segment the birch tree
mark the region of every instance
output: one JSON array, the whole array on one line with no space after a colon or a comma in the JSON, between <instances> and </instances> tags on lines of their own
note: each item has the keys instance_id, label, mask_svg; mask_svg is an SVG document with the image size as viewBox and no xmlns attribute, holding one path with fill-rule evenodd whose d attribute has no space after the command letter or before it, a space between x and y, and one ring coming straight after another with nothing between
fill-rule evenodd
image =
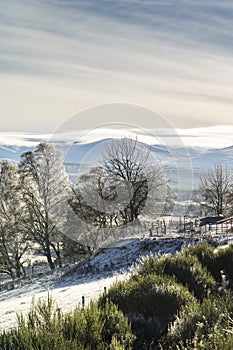
<instances>
[{"instance_id":1,"label":"birch tree","mask_svg":"<svg viewBox=\"0 0 233 350\"><path fill-rule=\"evenodd\" d=\"M32 236L34 242L38 244L46 257L51 270L55 268L53 254L61 266L61 235L58 227L65 218L64 195L65 197L69 188L69 181L63 165L61 153L54 148L54 146L48 143L40 143L36 148L34 152L27 152L22 155L20 165L20 169L22 184L24 191L24 199L29 215L29 219L27 225L27 230Z\"/></svg>"},{"instance_id":2,"label":"birch tree","mask_svg":"<svg viewBox=\"0 0 233 350\"><path fill-rule=\"evenodd\" d=\"M24 263L26 262L25 255L29 245L29 241L25 229L25 221L27 217L27 211L23 201L23 197L20 184L18 169L16 165L14 165L7 161L2 161L0 165L1 168L0 173L0 272L8 274L13 278L18 278L25 274Z\"/></svg>"}]
</instances>

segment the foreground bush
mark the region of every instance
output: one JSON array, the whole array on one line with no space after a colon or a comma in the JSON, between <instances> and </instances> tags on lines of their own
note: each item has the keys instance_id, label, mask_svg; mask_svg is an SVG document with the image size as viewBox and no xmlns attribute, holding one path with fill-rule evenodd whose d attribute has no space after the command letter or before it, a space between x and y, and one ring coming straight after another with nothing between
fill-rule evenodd
<instances>
[{"instance_id":1,"label":"foreground bush","mask_svg":"<svg viewBox=\"0 0 233 350\"><path fill-rule=\"evenodd\" d=\"M83 309L78 307L71 313L63 314L57 306L56 307L49 296L47 301L39 300L37 304L33 303L31 309L26 317L18 316L18 325L17 329L2 334L0 338L0 349L5 350L107 350L130 350L134 338L127 320L122 313L116 306L106 301L105 308L99 308L96 303L92 302L87 308Z\"/></svg>"},{"instance_id":2,"label":"foreground bush","mask_svg":"<svg viewBox=\"0 0 233 350\"><path fill-rule=\"evenodd\" d=\"M191 341L181 342L174 347L165 348L163 349L176 350L194 350L192 349L199 350L233 350L233 323L231 319L228 319L228 324L226 328L222 328L221 325L216 325L211 332L207 334L203 333L203 329L202 323L198 324L197 330L194 337ZM162 349L164 348L159 348Z\"/></svg>"},{"instance_id":3,"label":"foreground bush","mask_svg":"<svg viewBox=\"0 0 233 350\"><path fill-rule=\"evenodd\" d=\"M228 277L230 280L230 288L233 289L233 279L232 281L233 275L233 246L232 244L227 247L218 249L217 253L216 254L215 260L213 264L215 267L215 271L214 269L215 274L213 273L214 276L219 278L219 270L223 270L227 273Z\"/></svg>"},{"instance_id":4,"label":"foreground bush","mask_svg":"<svg viewBox=\"0 0 233 350\"><path fill-rule=\"evenodd\" d=\"M184 253L174 256L169 255L158 258L152 256L145 259L139 268L138 273L140 275L145 276L152 273L157 274L163 276L167 276L174 277L178 283L180 283L187 287L189 291L194 293L195 297L201 299L206 296L209 291L213 291L215 287L215 280L205 268L203 268L201 264L195 256Z\"/></svg>"},{"instance_id":5,"label":"foreground bush","mask_svg":"<svg viewBox=\"0 0 233 350\"><path fill-rule=\"evenodd\" d=\"M188 256L192 255L193 256L197 257L202 266L206 267L208 271L211 271L213 263L213 261L215 258L214 248L208 244L206 243L199 243L195 245L190 245L183 250L183 253Z\"/></svg>"},{"instance_id":6,"label":"foreground bush","mask_svg":"<svg viewBox=\"0 0 233 350\"><path fill-rule=\"evenodd\" d=\"M174 320L176 314L184 305L195 302L195 298L191 295L187 289L170 278L153 275L149 275L147 276L133 276L130 280L117 283L110 288L107 295L102 297L100 300L100 305L104 305L107 300L111 300L115 305L116 303L126 316L127 315L132 324L133 333L137 336L137 344L136 348L141 349L153 340L159 339L163 333L167 331L168 323Z\"/></svg>"},{"instance_id":7,"label":"foreground bush","mask_svg":"<svg viewBox=\"0 0 233 350\"><path fill-rule=\"evenodd\" d=\"M228 327L228 320L232 317L233 313L233 301L231 295L226 295L217 297L209 296L208 298L204 299L202 303L194 303L190 305L185 305L177 316L175 321L169 326L169 329L164 342L164 348L168 349L177 349L177 344L182 343L191 343L194 341L195 337L201 330L201 334L206 337L213 333L214 329L217 327L221 328Z\"/></svg>"},{"instance_id":8,"label":"foreground bush","mask_svg":"<svg viewBox=\"0 0 233 350\"><path fill-rule=\"evenodd\" d=\"M129 280L117 283L110 288L107 294L101 297L97 303L91 303L86 309L76 308L74 312L63 314L58 307L54 305L50 297L45 301L39 301L33 304L30 311L26 317L19 316L17 329L0 335L0 349L5 350L128 350L156 350L183 350L200 349L233 350L233 304L232 291L227 288L216 288L216 282L213 277L220 283L220 269L225 270L229 277L233 276L233 245L217 251L205 244L198 245L186 247L182 252L174 256L169 255L158 258L152 256L143 260L139 268L134 272ZM132 325L132 332L128 322L128 318Z\"/></svg>"},{"instance_id":9,"label":"foreground bush","mask_svg":"<svg viewBox=\"0 0 233 350\"><path fill-rule=\"evenodd\" d=\"M233 274L233 246L232 244L225 248L220 248L216 251L211 247L207 244L199 244L195 246L190 246L183 251L187 255L191 255L197 257L200 262L212 275L217 282L221 284L221 275L219 271L224 270L228 276L230 280L230 288L233 289L233 282L232 278Z\"/></svg>"}]
</instances>

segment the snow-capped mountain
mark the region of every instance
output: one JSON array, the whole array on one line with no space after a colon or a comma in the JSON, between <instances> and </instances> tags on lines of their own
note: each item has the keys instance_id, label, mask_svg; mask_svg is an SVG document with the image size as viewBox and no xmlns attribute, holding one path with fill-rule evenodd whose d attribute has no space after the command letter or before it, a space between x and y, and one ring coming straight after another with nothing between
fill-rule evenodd
<instances>
[{"instance_id":1,"label":"snow-capped mountain","mask_svg":"<svg viewBox=\"0 0 233 350\"><path fill-rule=\"evenodd\" d=\"M216 164L221 164L233 171L233 147L217 148L208 149L195 147L168 147L164 145L157 144L152 146L141 142L142 147L151 148L151 161L159 162L167 168L170 175L175 176L174 174L178 172L184 175L185 188L191 182L185 180L192 172L194 189L197 186L200 172ZM63 160L69 175L75 179L78 171L85 172L89 167L98 165L107 144L113 140L112 138L103 139L92 142L80 142L76 141L71 144L63 139L58 139L51 139L56 148L60 150L63 154ZM33 151L36 145L40 142L52 142L48 135L19 135L17 139L10 134L8 139L6 134L3 139L0 139L0 160L7 159L14 162L18 162L22 153L26 151Z\"/></svg>"},{"instance_id":2,"label":"snow-capped mountain","mask_svg":"<svg viewBox=\"0 0 233 350\"><path fill-rule=\"evenodd\" d=\"M87 143L75 142L71 144L62 140L57 140L49 139L47 135L42 135L26 137L25 135L20 136L20 142L6 136L2 141L0 138L0 159L9 159L15 161L19 161L22 153L26 151L32 151L39 142L53 142L57 148L61 150L64 155L64 163L80 163L85 159L91 160L92 164L98 162L98 155L100 156L104 152L105 144L113 139L109 138ZM150 147L153 155L158 159L168 163L173 157L178 158L184 157L184 155L190 157L193 167L198 168L205 168L215 164L223 164L233 168L233 146L222 148L209 148L209 149L197 147L169 147L158 144L150 146L145 143L139 142L142 146L147 148Z\"/></svg>"}]
</instances>

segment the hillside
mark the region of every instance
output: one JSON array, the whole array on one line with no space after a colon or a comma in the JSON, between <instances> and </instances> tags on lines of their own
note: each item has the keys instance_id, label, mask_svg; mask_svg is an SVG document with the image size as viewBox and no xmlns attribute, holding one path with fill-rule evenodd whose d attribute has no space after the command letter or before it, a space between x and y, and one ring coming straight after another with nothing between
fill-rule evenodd
<instances>
[{"instance_id":1,"label":"hillside","mask_svg":"<svg viewBox=\"0 0 233 350\"><path fill-rule=\"evenodd\" d=\"M31 275L27 278L11 282L5 283L5 289L0 292L0 308L1 312L0 323L0 331L13 327L16 323L16 313L27 313L33 298L45 298L50 293L54 299L64 311L74 309L75 306L82 303L82 296L85 296L85 303L89 303L90 299L94 299L113 283L120 280L126 279L130 272L143 256L147 256L151 254L157 255L161 255L169 253L173 254L178 251L184 246L197 243L200 240L188 238L178 238L163 238L155 239L151 238L139 239L130 239L119 242L100 251L87 263L78 267L69 268L68 266L57 270L53 273L49 272L42 275ZM223 240L220 244L225 244Z\"/></svg>"}]
</instances>

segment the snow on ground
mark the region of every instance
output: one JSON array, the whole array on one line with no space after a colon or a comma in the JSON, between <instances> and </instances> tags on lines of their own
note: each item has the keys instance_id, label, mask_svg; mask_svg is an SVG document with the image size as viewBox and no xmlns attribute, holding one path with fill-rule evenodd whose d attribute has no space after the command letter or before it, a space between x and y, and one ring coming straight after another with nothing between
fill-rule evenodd
<instances>
[{"instance_id":1,"label":"snow on ground","mask_svg":"<svg viewBox=\"0 0 233 350\"><path fill-rule=\"evenodd\" d=\"M197 239L176 237L178 238L166 238L128 239L117 243L102 250L98 253L87 263L78 267L67 269L58 269L54 272L45 274L41 276L36 275L13 283L9 283L9 289L14 287L14 289L0 292L0 331L16 326L16 314L21 313L25 314L29 309L33 298L46 298L49 293L63 311L68 311L73 309L82 302L82 296L85 296L85 305L92 299L96 299L103 292L105 287L108 289L110 285L117 281L126 279L133 265L135 265L140 257L152 254L160 255L168 253L174 254L176 251L180 251L183 245L194 243L198 243Z\"/></svg>"},{"instance_id":2,"label":"snow on ground","mask_svg":"<svg viewBox=\"0 0 233 350\"><path fill-rule=\"evenodd\" d=\"M23 287L9 291L2 292L0 295L0 332L13 327L17 324L16 317L16 313L21 313L25 314L29 309L34 296L36 300L40 298L46 298L49 293L62 309L64 311L69 311L73 309L82 302L82 296L85 296L85 303L88 303L92 299L96 299L98 295L104 292L104 287L108 288L113 283L119 280L126 278L126 276L122 274L102 279L90 280L80 280L78 284L70 285L63 282L57 283L55 287L52 281L46 281L43 279L39 280L34 284L26 285Z\"/></svg>"}]
</instances>

